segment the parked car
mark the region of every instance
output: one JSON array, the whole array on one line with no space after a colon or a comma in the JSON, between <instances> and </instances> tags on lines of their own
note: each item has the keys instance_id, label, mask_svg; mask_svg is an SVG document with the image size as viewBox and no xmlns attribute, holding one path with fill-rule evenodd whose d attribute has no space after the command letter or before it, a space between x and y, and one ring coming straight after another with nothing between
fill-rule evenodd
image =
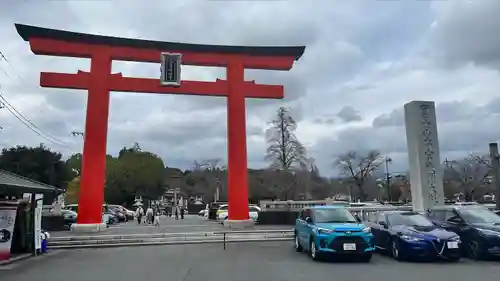
<instances>
[{"instance_id":1,"label":"parked car","mask_svg":"<svg viewBox=\"0 0 500 281\"><path fill-rule=\"evenodd\" d=\"M369 262L375 249L371 229L355 218L345 207L330 205L324 206L314 206L303 209L296 221L294 233L295 239L295 248L297 252L307 251L313 260L317 260L326 255L331 254L355 256L360 260L365 262Z\"/></svg>"},{"instance_id":2,"label":"parked car","mask_svg":"<svg viewBox=\"0 0 500 281\"><path fill-rule=\"evenodd\" d=\"M422 259L426 259L441 258L450 261L459 261L461 256L460 245L461 243L460 238L456 233L440 228L435 225L426 217L416 212L394 211L380 212L370 224L374 238L374 243L377 248L390 255L397 260L406 260L415 258Z\"/></svg>"},{"instance_id":3,"label":"parked car","mask_svg":"<svg viewBox=\"0 0 500 281\"><path fill-rule=\"evenodd\" d=\"M128 217L125 211L122 210L121 206L117 205L104 205L104 210L113 212L113 213L118 220L118 222L124 222L128 221Z\"/></svg>"},{"instance_id":4,"label":"parked car","mask_svg":"<svg viewBox=\"0 0 500 281\"><path fill-rule=\"evenodd\" d=\"M127 220L133 220L135 216L135 212L124 207L120 205L112 205L110 204L108 205L110 208L117 209L126 216Z\"/></svg>"},{"instance_id":5,"label":"parked car","mask_svg":"<svg viewBox=\"0 0 500 281\"><path fill-rule=\"evenodd\" d=\"M111 225L115 224L119 222L119 219L116 214L117 213L112 210L108 210L103 213L106 217L106 223L110 225Z\"/></svg>"},{"instance_id":6,"label":"parked car","mask_svg":"<svg viewBox=\"0 0 500 281\"><path fill-rule=\"evenodd\" d=\"M227 205L229 203L225 202L213 202L209 204L208 213L207 211L208 217L208 219L213 220L217 220L218 216L217 215L218 210L219 212L219 207L223 205Z\"/></svg>"},{"instance_id":7,"label":"parked car","mask_svg":"<svg viewBox=\"0 0 500 281\"><path fill-rule=\"evenodd\" d=\"M217 213L217 220L221 222L222 223L226 220L228 219L228 205L221 205L218 210ZM261 211L260 207L253 205L249 205L249 218L253 220L254 222L258 222L259 214Z\"/></svg>"},{"instance_id":8,"label":"parked car","mask_svg":"<svg viewBox=\"0 0 500 281\"><path fill-rule=\"evenodd\" d=\"M68 210L64 209L60 211L64 219L64 224L70 226L75 223L77 222L77 213L71 210Z\"/></svg>"},{"instance_id":9,"label":"parked car","mask_svg":"<svg viewBox=\"0 0 500 281\"><path fill-rule=\"evenodd\" d=\"M111 205L103 204L103 212L107 212L107 210L113 210L114 212L115 217L117 217L119 221L127 221L130 217L132 214L131 218L133 219L135 214L133 211L128 210L122 206L118 205ZM65 209L70 210L71 210L78 213L78 204L70 204L65 206Z\"/></svg>"},{"instance_id":10,"label":"parked car","mask_svg":"<svg viewBox=\"0 0 500 281\"><path fill-rule=\"evenodd\" d=\"M428 217L437 225L448 230L455 232L459 235L462 242L461 249L466 255L472 259L480 260L488 258L493 255L500 255L500 217L493 212L481 206L468 205L470 206L445 206L432 208L428 213Z\"/></svg>"}]
</instances>

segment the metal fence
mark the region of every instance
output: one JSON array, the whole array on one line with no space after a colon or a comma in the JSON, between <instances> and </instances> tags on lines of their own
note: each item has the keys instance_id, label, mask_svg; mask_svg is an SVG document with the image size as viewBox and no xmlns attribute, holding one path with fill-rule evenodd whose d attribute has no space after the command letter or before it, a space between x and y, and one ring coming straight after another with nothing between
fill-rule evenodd
<instances>
[{"instance_id":1,"label":"metal fence","mask_svg":"<svg viewBox=\"0 0 500 281\"><path fill-rule=\"evenodd\" d=\"M253 242L282 241L288 241L293 239L293 228L286 228L284 229L254 230L235 230L204 232L172 233L136 234L112 235L71 236L59 237L52 237L49 241L49 248L54 249L98 248L103 247L122 247L156 245L202 244L213 243L223 244L224 251L228 243Z\"/></svg>"}]
</instances>

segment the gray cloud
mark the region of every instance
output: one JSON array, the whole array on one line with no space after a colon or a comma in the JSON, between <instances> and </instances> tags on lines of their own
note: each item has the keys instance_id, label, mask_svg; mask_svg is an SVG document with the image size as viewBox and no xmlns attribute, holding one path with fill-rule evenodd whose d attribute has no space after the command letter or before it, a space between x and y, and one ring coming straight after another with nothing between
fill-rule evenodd
<instances>
[{"instance_id":1,"label":"gray cloud","mask_svg":"<svg viewBox=\"0 0 500 281\"><path fill-rule=\"evenodd\" d=\"M337 114L337 116L345 122L349 122L358 121L362 120L362 118L358 111L357 111L353 108L349 106L345 106L347 107L343 107Z\"/></svg>"},{"instance_id":2,"label":"gray cloud","mask_svg":"<svg viewBox=\"0 0 500 281\"><path fill-rule=\"evenodd\" d=\"M454 65L472 62L497 68L500 67L500 39L497 35L500 28L500 18L496 16L500 8L500 1L438 1L432 5L435 16L435 20L429 33L432 43L430 52L434 54L436 58L447 64Z\"/></svg>"},{"instance_id":3,"label":"gray cloud","mask_svg":"<svg viewBox=\"0 0 500 281\"><path fill-rule=\"evenodd\" d=\"M477 1L470 5L463 1L346 1L327 3L320 1L293 2L275 1L204 1L152 1L150 6L131 2L119 5L112 1L31 1L27 2L9 1L3 7L0 22L1 50L14 66L14 70L0 60L0 66L9 72L11 80L0 73L1 93L20 111L45 131L66 142L67 146L47 145L68 155L82 150L82 139L71 137L70 131L84 131L87 92L83 91L43 89L38 86L40 71L74 72L89 69L89 60L34 56L15 31L13 24L17 22L90 33L145 39L213 44L256 45L307 45L306 53L290 72L262 71L246 71L246 79L261 83L285 85L285 98L281 100L247 100L248 157L250 167L263 167L267 165L263 160L265 152L264 132L279 106L289 106L299 125L298 134L324 175L336 174L331 165L334 155L350 149L360 150L377 149L392 156L394 169L406 170L406 146L402 106L410 100L436 100L439 131L443 156L460 157L472 151L486 151L488 142L500 139L495 129L500 117L498 93L500 78L497 65L499 58L498 20L494 13L499 10L497 1ZM226 102L224 98L142 94L136 93L112 93L109 123L108 152L113 153L137 140L143 147L160 155L169 166L188 168L194 160L206 158L226 158ZM2 147L18 144L35 145L45 141L26 128L4 110L0 110ZM158 77L158 64L114 62L113 71L136 77ZM184 79L212 81L225 78L224 69L214 68L184 67L183 72Z\"/></svg>"}]
</instances>

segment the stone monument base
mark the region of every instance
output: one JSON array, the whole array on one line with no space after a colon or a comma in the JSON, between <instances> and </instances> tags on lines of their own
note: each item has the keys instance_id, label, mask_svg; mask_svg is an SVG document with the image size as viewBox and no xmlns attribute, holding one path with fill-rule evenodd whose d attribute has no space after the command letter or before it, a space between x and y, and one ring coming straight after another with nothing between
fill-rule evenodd
<instances>
[{"instance_id":1,"label":"stone monument base","mask_svg":"<svg viewBox=\"0 0 500 281\"><path fill-rule=\"evenodd\" d=\"M108 229L108 226L104 223L99 223L97 224L72 224L71 227L71 231L74 232L85 233L100 232L104 231Z\"/></svg>"},{"instance_id":2,"label":"stone monument base","mask_svg":"<svg viewBox=\"0 0 500 281\"><path fill-rule=\"evenodd\" d=\"M244 229L253 228L255 224L253 220L252 219L249 219L245 220L225 220L223 223L224 226L231 229Z\"/></svg>"}]
</instances>

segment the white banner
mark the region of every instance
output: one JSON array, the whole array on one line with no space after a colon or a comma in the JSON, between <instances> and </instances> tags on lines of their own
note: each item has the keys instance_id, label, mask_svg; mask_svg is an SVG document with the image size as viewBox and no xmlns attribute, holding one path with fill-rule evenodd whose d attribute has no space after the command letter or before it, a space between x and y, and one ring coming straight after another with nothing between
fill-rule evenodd
<instances>
[{"instance_id":1,"label":"white banner","mask_svg":"<svg viewBox=\"0 0 500 281\"><path fill-rule=\"evenodd\" d=\"M16 215L17 209L17 204L2 204L0 201L0 260L6 260L10 258L10 254L15 222Z\"/></svg>"},{"instance_id":2,"label":"white banner","mask_svg":"<svg viewBox=\"0 0 500 281\"><path fill-rule=\"evenodd\" d=\"M43 206L43 195L41 194L36 194L35 199L36 197L36 206L34 214L34 243L36 251L41 249L41 240L42 232L41 225Z\"/></svg>"}]
</instances>

